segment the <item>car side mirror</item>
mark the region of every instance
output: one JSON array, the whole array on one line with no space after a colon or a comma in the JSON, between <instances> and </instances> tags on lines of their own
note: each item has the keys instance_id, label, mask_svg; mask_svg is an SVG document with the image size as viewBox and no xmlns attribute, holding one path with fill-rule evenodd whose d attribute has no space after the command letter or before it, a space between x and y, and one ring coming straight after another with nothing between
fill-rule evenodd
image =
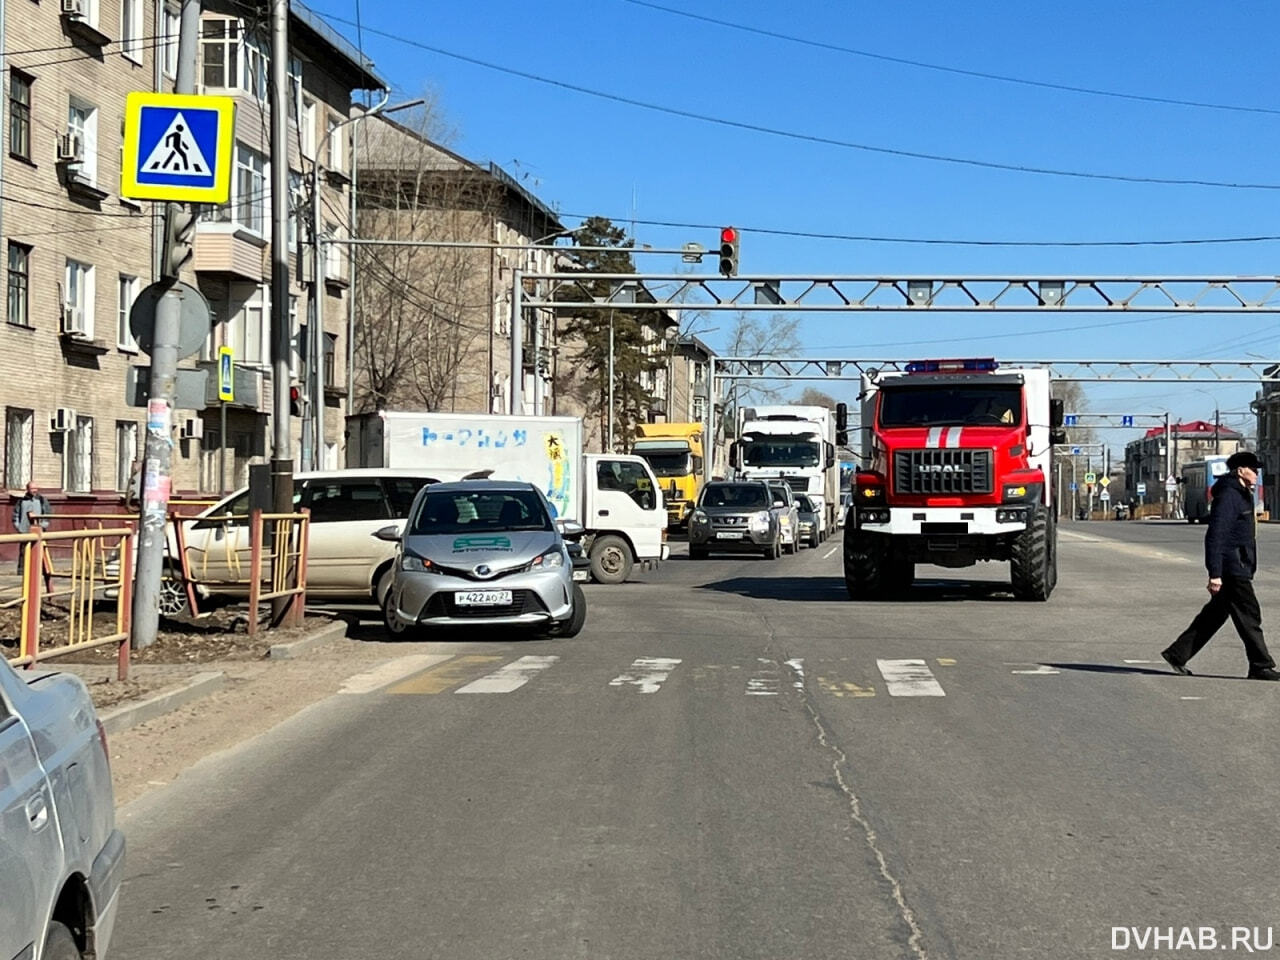
<instances>
[{"instance_id":1,"label":"car side mirror","mask_svg":"<svg viewBox=\"0 0 1280 960\"><path fill-rule=\"evenodd\" d=\"M379 529L372 534L373 537L383 541L395 543L401 541L401 528L396 525L390 525Z\"/></svg>"},{"instance_id":2,"label":"car side mirror","mask_svg":"<svg viewBox=\"0 0 1280 960\"><path fill-rule=\"evenodd\" d=\"M582 536L585 531L585 527L576 520L568 519L557 519L556 525L562 537L566 539L575 539Z\"/></svg>"},{"instance_id":3,"label":"car side mirror","mask_svg":"<svg viewBox=\"0 0 1280 960\"><path fill-rule=\"evenodd\" d=\"M785 501L781 500L773 500L773 507L786 507Z\"/></svg>"}]
</instances>

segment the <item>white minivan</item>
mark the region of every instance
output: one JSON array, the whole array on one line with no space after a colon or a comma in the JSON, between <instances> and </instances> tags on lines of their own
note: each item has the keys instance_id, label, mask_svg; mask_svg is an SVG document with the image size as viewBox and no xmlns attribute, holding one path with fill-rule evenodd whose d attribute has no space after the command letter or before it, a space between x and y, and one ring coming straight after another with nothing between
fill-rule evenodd
<instances>
[{"instance_id":1,"label":"white minivan","mask_svg":"<svg viewBox=\"0 0 1280 960\"><path fill-rule=\"evenodd\" d=\"M307 600L376 603L380 597L379 582L391 570L396 546L372 535L393 521L406 519L419 488L446 478L411 469L369 468L295 473L294 510L310 510L307 583ZM250 556L250 491L245 487L182 524L188 568L198 595L243 598L250 592L247 582ZM163 583L160 602L161 612L171 617L186 613L189 607L186 587L174 562ZM171 527L167 533L170 561L177 557L176 538Z\"/></svg>"}]
</instances>

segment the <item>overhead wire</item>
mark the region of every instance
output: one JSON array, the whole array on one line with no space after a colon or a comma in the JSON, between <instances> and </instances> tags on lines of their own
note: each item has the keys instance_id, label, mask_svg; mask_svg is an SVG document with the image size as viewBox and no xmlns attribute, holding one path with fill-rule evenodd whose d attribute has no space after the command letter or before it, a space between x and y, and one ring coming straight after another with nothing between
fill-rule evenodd
<instances>
[{"instance_id":1,"label":"overhead wire","mask_svg":"<svg viewBox=\"0 0 1280 960\"><path fill-rule=\"evenodd\" d=\"M508 75L607 101L668 115L733 129L815 144L888 156L983 169L1082 180L1170 186L1191 186L1238 190L1280 190L1280 183L1227 181L1198 178L1157 177L1064 169L986 160L863 143L720 117L607 92L495 63L366 26L367 32L444 57ZM353 21L331 14L326 19L353 26Z\"/></svg>"}]
</instances>

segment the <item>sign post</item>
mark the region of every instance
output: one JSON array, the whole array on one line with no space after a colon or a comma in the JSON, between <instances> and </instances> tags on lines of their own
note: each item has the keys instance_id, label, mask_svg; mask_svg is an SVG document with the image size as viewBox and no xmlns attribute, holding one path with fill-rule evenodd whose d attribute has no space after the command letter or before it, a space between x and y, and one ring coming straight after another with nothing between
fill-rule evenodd
<instances>
[{"instance_id":1,"label":"sign post","mask_svg":"<svg viewBox=\"0 0 1280 960\"><path fill-rule=\"evenodd\" d=\"M226 466L227 434L227 406L235 400L234 383L234 356L232 347L224 345L219 347L218 356L218 395L220 411L220 437L219 466L220 492L225 494L227 490Z\"/></svg>"}]
</instances>

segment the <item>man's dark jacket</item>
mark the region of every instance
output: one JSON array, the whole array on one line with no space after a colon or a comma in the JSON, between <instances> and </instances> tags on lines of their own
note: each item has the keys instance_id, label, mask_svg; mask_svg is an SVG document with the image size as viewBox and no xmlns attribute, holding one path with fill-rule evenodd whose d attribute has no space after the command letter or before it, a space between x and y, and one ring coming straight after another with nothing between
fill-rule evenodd
<instances>
[{"instance_id":1,"label":"man's dark jacket","mask_svg":"<svg viewBox=\"0 0 1280 960\"><path fill-rule=\"evenodd\" d=\"M1206 565L1210 578L1229 577L1252 579L1257 566L1256 530L1253 497L1241 479L1233 472L1221 477L1212 487L1212 505L1205 542Z\"/></svg>"}]
</instances>

